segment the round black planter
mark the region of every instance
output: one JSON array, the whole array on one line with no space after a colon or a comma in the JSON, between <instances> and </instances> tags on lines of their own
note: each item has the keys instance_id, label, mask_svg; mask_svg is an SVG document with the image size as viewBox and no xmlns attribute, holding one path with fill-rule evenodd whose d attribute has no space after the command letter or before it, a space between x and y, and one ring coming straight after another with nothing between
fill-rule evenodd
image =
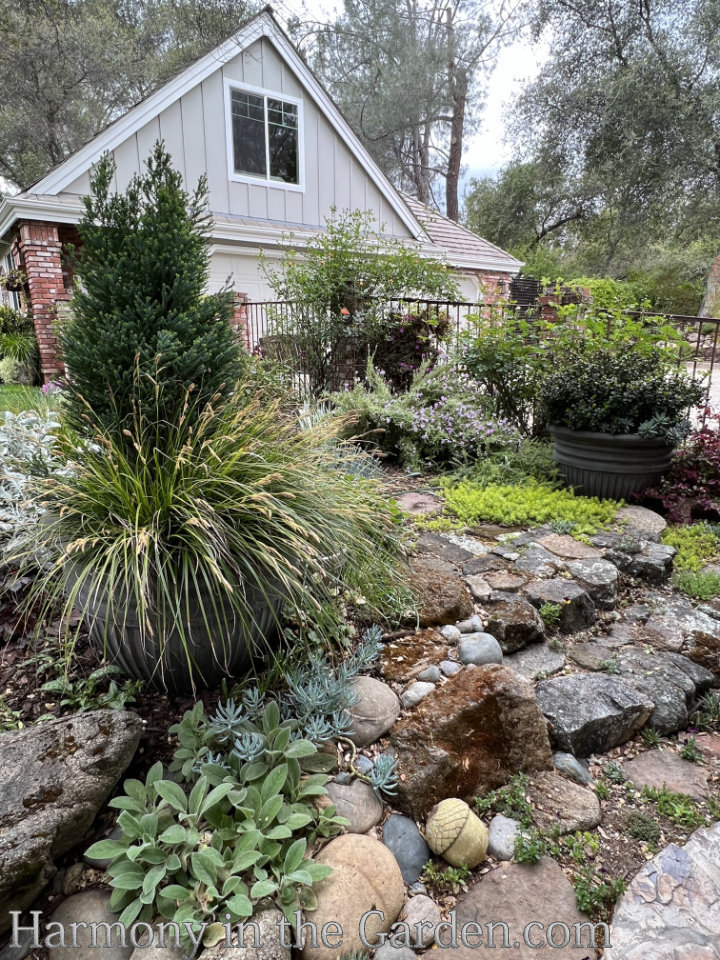
<instances>
[{"instance_id":1,"label":"round black planter","mask_svg":"<svg viewBox=\"0 0 720 960\"><path fill-rule=\"evenodd\" d=\"M631 493L652 485L668 470L671 464L674 448L661 438L646 439L637 434L612 434L573 430L552 424L549 429L553 438L553 456L568 484L584 495L612 499L624 499Z\"/></svg>"},{"instance_id":2,"label":"round black planter","mask_svg":"<svg viewBox=\"0 0 720 960\"><path fill-rule=\"evenodd\" d=\"M174 694L190 694L197 687L213 687L223 678L241 676L250 668L252 654L259 656L275 645L279 610L283 602L279 595L266 597L254 590L248 590L248 600L253 612L254 622L249 630L243 626L229 602L214 605L209 596L191 597L188 603L183 637L177 629L170 629L161 645L156 626L152 635L141 624L134 600L108 605L102 584L96 591L91 584L83 584L79 592L79 605L85 610L91 640L98 651L130 677L144 681L147 686Z\"/></svg>"}]
</instances>

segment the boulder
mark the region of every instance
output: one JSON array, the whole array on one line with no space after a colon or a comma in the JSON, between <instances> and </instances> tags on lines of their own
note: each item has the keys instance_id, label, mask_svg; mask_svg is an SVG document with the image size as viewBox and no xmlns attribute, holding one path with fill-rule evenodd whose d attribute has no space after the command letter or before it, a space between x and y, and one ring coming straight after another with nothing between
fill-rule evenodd
<instances>
[{"instance_id":1,"label":"boulder","mask_svg":"<svg viewBox=\"0 0 720 960\"><path fill-rule=\"evenodd\" d=\"M360 675L353 683L353 692L357 699L348 709L352 722L352 726L348 736L357 747L367 746L377 741L389 731L399 715L401 708L400 701L388 685L374 678Z\"/></svg>"},{"instance_id":2,"label":"boulder","mask_svg":"<svg viewBox=\"0 0 720 960\"><path fill-rule=\"evenodd\" d=\"M536 691L539 707L552 725L554 742L558 749L582 757L605 752L627 741L645 725L655 706L648 698L617 678L598 674L579 674L552 678L539 683Z\"/></svg>"},{"instance_id":3,"label":"boulder","mask_svg":"<svg viewBox=\"0 0 720 960\"><path fill-rule=\"evenodd\" d=\"M346 829L350 833L365 833L380 822L383 814L383 805L377 798L371 786L362 780L356 779L349 784L342 784L331 782L327 784L327 795L330 802L336 806L337 815L346 818L350 823Z\"/></svg>"},{"instance_id":4,"label":"boulder","mask_svg":"<svg viewBox=\"0 0 720 960\"><path fill-rule=\"evenodd\" d=\"M456 542L457 538L440 533L432 532L423 532L417 542L417 553L441 559L446 561L459 568L465 563L472 560L476 555L476 551L467 549ZM479 552L482 553L486 550L478 544Z\"/></svg>"},{"instance_id":5,"label":"boulder","mask_svg":"<svg viewBox=\"0 0 720 960\"><path fill-rule=\"evenodd\" d=\"M529 645L544 640L544 625L537 611L527 600L515 595L498 592L493 594L487 608L489 617L485 630L497 639L504 654L513 653Z\"/></svg>"},{"instance_id":6,"label":"boulder","mask_svg":"<svg viewBox=\"0 0 720 960\"><path fill-rule=\"evenodd\" d=\"M547 727L536 702L532 685L504 666L490 665L466 670L450 678L410 714L395 725L390 738L391 749L398 759L400 776L396 805L416 819L422 819L435 804L450 796L468 800L504 784L517 772L532 772L552 768Z\"/></svg>"},{"instance_id":7,"label":"boulder","mask_svg":"<svg viewBox=\"0 0 720 960\"><path fill-rule=\"evenodd\" d=\"M380 655L380 669L384 679L393 682L406 683L414 679L428 666L436 664L447 656L449 648L447 642L437 630L429 628L400 638L384 645Z\"/></svg>"},{"instance_id":8,"label":"boulder","mask_svg":"<svg viewBox=\"0 0 720 960\"><path fill-rule=\"evenodd\" d=\"M118 916L109 909L110 894L107 890L91 889L74 895L66 899L50 916L50 923L60 924L64 932L65 947L59 943L48 950L50 960L94 960L100 956L109 960L129 960L135 949L126 932L118 923ZM108 932L104 932L105 928L99 928L95 947L91 946L91 930L81 924L104 923L110 925ZM167 949L162 952L168 959L178 957L175 949ZM144 939L137 938L137 946L147 941L147 933L141 929L137 931ZM73 946L73 933L70 926L74 923L79 924L75 933L77 946ZM54 932L52 927L46 937Z\"/></svg>"},{"instance_id":9,"label":"boulder","mask_svg":"<svg viewBox=\"0 0 720 960\"><path fill-rule=\"evenodd\" d=\"M0 784L0 932L10 925L8 911L24 909L34 900L56 871L52 861L81 842L98 812L132 759L140 739L142 721L137 715L126 711L100 710L0 735L0 764L3 774Z\"/></svg>"},{"instance_id":10,"label":"boulder","mask_svg":"<svg viewBox=\"0 0 720 960\"><path fill-rule=\"evenodd\" d=\"M561 610L557 624L559 630L564 633L574 633L589 628L594 622L596 613L594 604L586 592L575 581L560 578L538 581L528 584L523 590L524 595L538 610L546 604L559 605Z\"/></svg>"},{"instance_id":11,"label":"boulder","mask_svg":"<svg viewBox=\"0 0 720 960\"><path fill-rule=\"evenodd\" d=\"M547 643L538 643L503 658L504 664L514 670L527 679L541 679L552 675L563 669L565 665L565 656L562 651L554 649Z\"/></svg>"},{"instance_id":12,"label":"boulder","mask_svg":"<svg viewBox=\"0 0 720 960\"><path fill-rule=\"evenodd\" d=\"M599 609L610 610L615 608L617 597L619 575L617 567L605 559L581 559L568 563L568 569L574 579L587 594Z\"/></svg>"},{"instance_id":13,"label":"boulder","mask_svg":"<svg viewBox=\"0 0 720 960\"><path fill-rule=\"evenodd\" d=\"M601 815L599 800L594 791L554 772L545 772L532 775L527 792L533 807L532 820L541 831L548 833L555 830L562 834L583 830L592 830L600 823Z\"/></svg>"},{"instance_id":14,"label":"boulder","mask_svg":"<svg viewBox=\"0 0 720 960\"><path fill-rule=\"evenodd\" d=\"M611 945L605 951L603 960L719 960L720 954L720 822L711 827L697 830L684 846L671 844L642 866L616 905L614 912Z\"/></svg>"},{"instance_id":15,"label":"boulder","mask_svg":"<svg viewBox=\"0 0 720 960\"><path fill-rule=\"evenodd\" d=\"M435 556L420 555L411 558L410 564L412 572L411 582L419 599L419 625L423 627L448 624L470 617L474 611L472 599L454 566L448 561Z\"/></svg>"},{"instance_id":16,"label":"boulder","mask_svg":"<svg viewBox=\"0 0 720 960\"><path fill-rule=\"evenodd\" d=\"M661 789L665 788L674 793L683 793L698 801L702 801L709 792L709 776L707 767L685 760L673 751L662 749L654 749L642 753L633 759L622 763L623 770L627 777L639 790L645 787Z\"/></svg>"},{"instance_id":17,"label":"boulder","mask_svg":"<svg viewBox=\"0 0 720 960\"><path fill-rule=\"evenodd\" d=\"M560 866L547 856L534 865L509 863L489 873L471 888L457 906L456 913L458 932L467 924L474 923L479 926L467 928L469 932L479 931L482 937L466 937L465 945L458 934L456 947L443 948L442 955L449 960L475 960L490 948L488 921L494 921L493 935L494 949L517 960L557 960L562 957L596 958L597 952L589 944L588 917L577 909L573 887ZM547 945L547 936L555 936L555 944L563 943L564 929L558 925L548 935L548 929L552 923L568 925L571 938L566 950ZM583 950L576 948L574 924L586 924L581 930ZM441 931L440 943L449 943L449 932ZM503 928L500 923L507 924L507 940Z\"/></svg>"},{"instance_id":18,"label":"boulder","mask_svg":"<svg viewBox=\"0 0 720 960\"><path fill-rule=\"evenodd\" d=\"M493 635L486 633L464 634L458 645L458 657L461 663L465 665L471 664L482 665L493 663L501 664L503 660L503 653L497 640Z\"/></svg>"},{"instance_id":19,"label":"boulder","mask_svg":"<svg viewBox=\"0 0 720 960\"><path fill-rule=\"evenodd\" d=\"M431 859L431 852L415 822L409 818L396 814L391 814L383 826L383 842L392 853L398 863L405 883L410 885L416 882L420 876L427 861Z\"/></svg>"},{"instance_id":20,"label":"boulder","mask_svg":"<svg viewBox=\"0 0 720 960\"><path fill-rule=\"evenodd\" d=\"M380 842L367 836L358 834L346 834L332 840L315 858L320 863L332 868L333 874L312 887L318 899L317 909L312 913L312 921L318 931L327 923L334 922L342 929L342 949L324 946L318 938L316 948L306 941L301 954L303 960L335 960L340 953L345 954L366 949L360 937L360 920L369 911L380 911L385 917L373 916L368 919L365 932L367 941L375 944L378 932L387 932L400 914L405 896L405 887L400 869L390 850Z\"/></svg>"}]
</instances>

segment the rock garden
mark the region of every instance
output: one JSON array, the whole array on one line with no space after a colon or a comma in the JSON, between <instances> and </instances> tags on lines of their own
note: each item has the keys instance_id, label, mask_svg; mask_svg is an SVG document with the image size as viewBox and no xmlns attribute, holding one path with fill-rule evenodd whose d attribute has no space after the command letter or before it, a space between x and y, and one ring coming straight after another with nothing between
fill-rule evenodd
<instances>
[{"instance_id":1,"label":"rock garden","mask_svg":"<svg viewBox=\"0 0 720 960\"><path fill-rule=\"evenodd\" d=\"M160 145L143 180L114 197L111 164L99 165L81 232L80 284L62 338L68 381L37 410L6 415L0 431L3 575L0 676L0 960L195 956L292 960L407 960L439 948L462 960L494 946L517 958L720 959L720 439L713 416L697 422L702 386L677 372L670 333L620 317L570 314L540 338L511 312L486 311L450 351L426 318L396 317L380 336L371 310L350 318L388 344L411 325L424 359L411 370L381 370L370 361L362 379L333 394L324 383L313 403L299 404L283 370L269 358L243 356L228 323L231 295L205 296L204 194L187 196ZM334 310L337 295L318 255L311 274L294 261L286 276ZM436 290L445 268L398 261L410 291Z\"/></svg>"}]
</instances>

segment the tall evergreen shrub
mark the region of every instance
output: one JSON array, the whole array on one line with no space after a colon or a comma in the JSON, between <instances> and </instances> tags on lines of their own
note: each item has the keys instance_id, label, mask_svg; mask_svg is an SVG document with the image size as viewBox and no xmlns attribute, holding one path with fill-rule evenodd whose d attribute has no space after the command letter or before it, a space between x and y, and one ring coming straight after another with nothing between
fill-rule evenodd
<instances>
[{"instance_id":1,"label":"tall evergreen shrub","mask_svg":"<svg viewBox=\"0 0 720 960\"><path fill-rule=\"evenodd\" d=\"M242 353L231 325L233 307L230 289L211 295L206 293L210 259L207 187L204 177L190 195L183 189L181 173L174 169L162 142L157 143L142 175L134 177L124 193L111 193L115 167L108 155L98 163L91 180L91 195L84 199L85 213L78 226L81 243L76 264L76 283L70 318L59 333L68 375L67 416L72 425L84 432L88 419L118 437L131 420L134 409L155 409L159 422L173 423L192 384L196 404L231 391L242 369ZM144 396L156 383L160 387L153 396Z\"/></svg>"}]
</instances>

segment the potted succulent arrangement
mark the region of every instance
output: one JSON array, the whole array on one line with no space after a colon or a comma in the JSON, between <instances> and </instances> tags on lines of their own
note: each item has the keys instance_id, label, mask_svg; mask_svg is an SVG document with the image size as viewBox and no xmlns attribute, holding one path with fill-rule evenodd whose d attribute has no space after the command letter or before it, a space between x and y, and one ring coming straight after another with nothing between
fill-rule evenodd
<instances>
[{"instance_id":1,"label":"potted succulent arrangement","mask_svg":"<svg viewBox=\"0 0 720 960\"><path fill-rule=\"evenodd\" d=\"M544 380L540 389L540 407L553 439L553 455L568 483L585 495L621 499L656 482L669 469L674 451L689 430L688 410L704 396L701 383L670 364L669 355L657 346L624 344L594 347L586 343L556 360L556 367Z\"/></svg>"}]
</instances>

